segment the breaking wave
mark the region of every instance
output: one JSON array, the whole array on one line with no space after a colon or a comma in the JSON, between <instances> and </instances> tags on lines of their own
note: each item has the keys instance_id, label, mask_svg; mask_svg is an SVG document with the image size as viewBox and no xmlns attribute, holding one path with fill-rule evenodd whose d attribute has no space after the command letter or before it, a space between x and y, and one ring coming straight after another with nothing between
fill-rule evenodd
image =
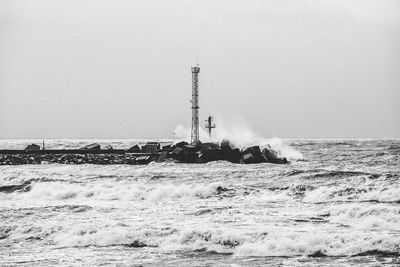
<instances>
[{"instance_id":1,"label":"breaking wave","mask_svg":"<svg viewBox=\"0 0 400 267\"><path fill-rule=\"evenodd\" d=\"M361 253L366 253L372 250L400 254L400 240L394 236L386 234L375 234L371 233L365 234L359 234L355 233L351 235L347 234L315 233L305 232L307 233L292 232L285 230L285 232L268 234L258 240L245 242L235 249L235 256L299 256L304 255L313 256L317 255L336 256L350 256L357 255Z\"/></svg>"},{"instance_id":2,"label":"breaking wave","mask_svg":"<svg viewBox=\"0 0 400 267\"><path fill-rule=\"evenodd\" d=\"M281 257L300 256L350 256L378 254L400 255L400 240L398 236L382 233L353 233L303 232L286 229L283 231L279 228L256 232L243 232L231 227L217 228L202 227L194 228L186 227L181 229L172 227L158 229L146 228L136 228L121 224L96 226L89 224L74 225L73 228L61 229L54 225L50 227L21 226L17 229L0 228L0 234L5 238L36 240L48 240L59 248L66 247L79 247L96 246L101 247L116 246L139 247L156 247L164 252L183 251L205 251L218 253L231 254L237 257L260 256L277 256Z\"/></svg>"},{"instance_id":3,"label":"breaking wave","mask_svg":"<svg viewBox=\"0 0 400 267\"><path fill-rule=\"evenodd\" d=\"M81 184L59 183L61 182L45 183L35 183L31 185L30 191L22 194L18 194L17 197L27 199L56 200L63 200L77 198L89 198L101 200L141 201L150 201L157 202L166 200L177 199L208 198L220 193L225 190L220 183L202 184L160 184L154 185L138 184L134 185L130 184L116 184L110 185L110 183L85 185Z\"/></svg>"},{"instance_id":4,"label":"breaking wave","mask_svg":"<svg viewBox=\"0 0 400 267\"><path fill-rule=\"evenodd\" d=\"M384 186L374 186L363 184L356 186L350 186L345 184L340 186L322 186L314 190L308 191L305 194L303 201L306 202L316 203L331 202L341 201L348 202L379 202L400 203L400 188L394 185L390 187Z\"/></svg>"},{"instance_id":5,"label":"breaking wave","mask_svg":"<svg viewBox=\"0 0 400 267\"><path fill-rule=\"evenodd\" d=\"M329 215L329 221L337 224L350 226L357 229L376 229L391 230L400 231L400 207L396 206L386 205L388 204L377 203L379 204L364 206L360 206L359 204L347 205L343 207L337 207L325 210L323 213Z\"/></svg>"},{"instance_id":6,"label":"breaking wave","mask_svg":"<svg viewBox=\"0 0 400 267\"><path fill-rule=\"evenodd\" d=\"M223 140L229 140L235 147L242 148L259 145L262 148L268 145L278 152L279 156L285 157L290 160L304 160L304 155L279 138L273 138L267 139L256 133L247 125L243 119L233 119L229 122L223 120L219 118L215 123L219 126L214 129L214 133L211 139L205 130L200 128L200 139L206 142L215 142L219 143ZM190 141L190 135L191 129L182 125L177 125L174 131L175 138L183 140Z\"/></svg>"}]
</instances>

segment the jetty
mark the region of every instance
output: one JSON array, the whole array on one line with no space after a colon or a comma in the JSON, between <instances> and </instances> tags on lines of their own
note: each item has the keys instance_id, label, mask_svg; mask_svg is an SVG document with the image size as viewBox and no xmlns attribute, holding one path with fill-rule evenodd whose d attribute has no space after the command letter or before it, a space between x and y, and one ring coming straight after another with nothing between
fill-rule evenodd
<instances>
[{"instance_id":1,"label":"jetty","mask_svg":"<svg viewBox=\"0 0 400 267\"><path fill-rule=\"evenodd\" d=\"M162 146L157 142L148 142L142 146L136 145L127 149L114 149L108 145L103 148L98 144L95 143L79 149L46 149L35 144L28 145L24 150L0 150L0 165L44 164L56 163L61 164L123 164L140 165L147 164L151 162L160 162L170 161L178 163L205 163L213 161L228 161L232 163L252 164L257 163L269 163L284 164L289 162L285 157L280 157L278 152L268 146L262 149L258 146L247 147L243 149L235 148L228 140L224 140L220 143L201 143L199 141L197 145L192 145L184 141L173 144L169 144Z\"/></svg>"}]
</instances>

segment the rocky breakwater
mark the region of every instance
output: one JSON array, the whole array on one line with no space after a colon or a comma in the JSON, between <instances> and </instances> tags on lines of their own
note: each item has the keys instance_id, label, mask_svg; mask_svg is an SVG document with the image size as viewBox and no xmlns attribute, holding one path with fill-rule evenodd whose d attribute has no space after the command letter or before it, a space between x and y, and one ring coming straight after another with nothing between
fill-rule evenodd
<instances>
[{"instance_id":1,"label":"rocky breakwater","mask_svg":"<svg viewBox=\"0 0 400 267\"><path fill-rule=\"evenodd\" d=\"M172 147L171 153L173 158L179 162L192 163L204 163L221 160L228 161L234 163L250 164L261 163L267 163L284 164L288 163L287 158L280 156L278 152L274 150L268 145L262 149L258 146L249 147L242 149L236 148L227 140L223 140L221 144L211 143L203 143L196 145L190 145L185 142L181 142Z\"/></svg>"},{"instance_id":2,"label":"rocky breakwater","mask_svg":"<svg viewBox=\"0 0 400 267\"><path fill-rule=\"evenodd\" d=\"M51 163L66 164L99 164L103 165L110 164L131 164L135 165L142 164L147 164L153 160L153 157L146 155L142 155L138 156L127 153L125 154L44 154L40 155L36 154L0 154L0 165L11 165L34 164L47 164Z\"/></svg>"},{"instance_id":3,"label":"rocky breakwater","mask_svg":"<svg viewBox=\"0 0 400 267\"><path fill-rule=\"evenodd\" d=\"M234 163L248 164L261 163L269 163L284 164L289 162L286 158L280 156L278 151L273 150L269 145L262 149L258 146L253 146L241 149L234 147L228 140L224 140L220 143L200 143L196 145L191 145L186 142L181 142L174 144L169 144L162 147L160 143L154 142L149 142L142 146L136 145L126 150L120 149L115 150L111 147L107 146L102 150L98 144L92 144L76 150L44 150L37 146L30 145L24 150L0 150L0 165L42 164L58 163L59 164L125 164L138 165L147 164L153 161L158 162L171 161L179 163L205 163L213 161L228 161Z\"/></svg>"}]
</instances>

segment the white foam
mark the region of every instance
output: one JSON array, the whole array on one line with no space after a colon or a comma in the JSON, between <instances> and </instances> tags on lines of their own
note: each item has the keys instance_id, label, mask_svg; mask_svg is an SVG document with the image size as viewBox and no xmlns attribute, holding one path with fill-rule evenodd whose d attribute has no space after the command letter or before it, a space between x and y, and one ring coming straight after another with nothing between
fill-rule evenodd
<instances>
[{"instance_id":1,"label":"white foam","mask_svg":"<svg viewBox=\"0 0 400 267\"><path fill-rule=\"evenodd\" d=\"M368 183L364 183L357 186L351 187L351 185L345 185L336 186L332 185L331 187L323 186L311 191L307 191L303 200L305 202L309 202L316 203L321 202L344 201L365 201L388 202L400 202L400 189L398 186L394 186L390 187L377 185L372 187Z\"/></svg>"},{"instance_id":2,"label":"white foam","mask_svg":"<svg viewBox=\"0 0 400 267\"><path fill-rule=\"evenodd\" d=\"M88 184L75 184L55 182L46 183L33 183L31 191L26 193L16 195L16 197L27 199L58 200L64 200L76 198L89 198L101 200L107 200L138 201L143 200L157 202L170 199L177 199L208 198L215 194L216 190L220 183L202 184L158 184L154 185L142 184L128 184L115 182L114 184L106 183Z\"/></svg>"},{"instance_id":3,"label":"white foam","mask_svg":"<svg viewBox=\"0 0 400 267\"><path fill-rule=\"evenodd\" d=\"M396 230L396 231L400 230L400 207L384 204L379 203L379 204L365 206L361 206L358 204L346 205L342 207L336 207L325 210L323 213L330 214L329 221L335 223L349 225L357 229L373 229Z\"/></svg>"},{"instance_id":4,"label":"white foam","mask_svg":"<svg viewBox=\"0 0 400 267\"><path fill-rule=\"evenodd\" d=\"M391 251L398 251L400 240L394 236L386 234L368 233L339 233L313 232L295 232L285 228L285 231L270 233L260 240L246 242L235 249L235 256L288 256L311 255L317 252L321 252L330 256L344 256L353 255L370 250Z\"/></svg>"}]
</instances>

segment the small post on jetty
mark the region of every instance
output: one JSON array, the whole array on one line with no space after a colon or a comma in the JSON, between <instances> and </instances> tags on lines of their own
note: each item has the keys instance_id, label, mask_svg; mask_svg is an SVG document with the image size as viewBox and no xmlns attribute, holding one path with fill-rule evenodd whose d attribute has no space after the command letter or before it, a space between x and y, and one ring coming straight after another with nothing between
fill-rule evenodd
<instances>
[{"instance_id":1,"label":"small post on jetty","mask_svg":"<svg viewBox=\"0 0 400 267\"><path fill-rule=\"evenodd\" d=\"M210 115L206 121L206 123L205 128L208 129L209 136L210 140L212 135L211 133L213 128L216 128L216 126L213 122L213 117L211 116Z\"/></svg>"},{"instance_id":2,"label":"small post on jetty","mask_svg":"<svg viewBox=\"0 0 400 267\"><path fill-rule=\"evenodd\" d=\"M191 67L192 77L192 101L191 99L192 108L191 106L192 112L192 118L191 137L191 144L196 146L199 142L199 105L198 92L198 75L200 71L200 67L198 63L195 65L197 66Z\"/></svg>"}]
</instances>

